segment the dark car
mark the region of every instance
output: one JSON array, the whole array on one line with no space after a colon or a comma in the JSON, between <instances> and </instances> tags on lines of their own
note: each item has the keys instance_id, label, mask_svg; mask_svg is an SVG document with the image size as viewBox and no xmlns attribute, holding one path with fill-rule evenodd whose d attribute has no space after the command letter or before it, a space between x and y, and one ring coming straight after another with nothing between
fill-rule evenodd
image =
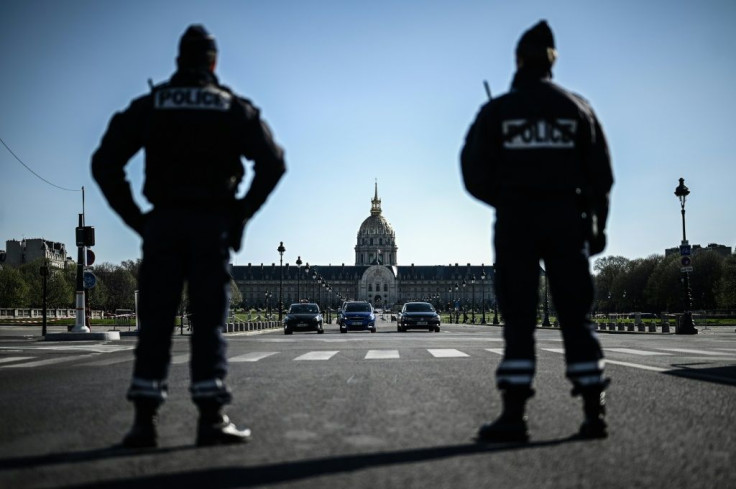
<instances>
[{"instance_id":1,"label":"dark car","mask_svg":"<svg viewBox=\"0 0 736 489\"><path fill-rule=\"evenodd\" d=\"M341 334L350 331L361 331L368 330L372 333L376 333L376 327L375 323L376 319L372 305L364 301L348 301L343 304L339 325Z\"/></svg>"},{"instance_id":2,"label":"dark car","mask_svg":"<svg viewBox=\"0 0 736 489\"><path fill-rule=\"evenodd\" d=\"M427 302L406 302L397 320L397 331L404 332L410 329L426 329L430 332L440 332L440 317L433 306Z\"/></svg>"},{"instance_id":3,"label":"dark car","mask_svg":"<svg viewBox=\"0 0 736 489\"><path fill-rule=\"evenodd\" d=\"M284 334L288 335L296 331L315 331L319 334L324 333L323 326L323 318L320 312L318 304L313 303L296 303L291 305L283 320Z\"/></svg>"}]
</instances>

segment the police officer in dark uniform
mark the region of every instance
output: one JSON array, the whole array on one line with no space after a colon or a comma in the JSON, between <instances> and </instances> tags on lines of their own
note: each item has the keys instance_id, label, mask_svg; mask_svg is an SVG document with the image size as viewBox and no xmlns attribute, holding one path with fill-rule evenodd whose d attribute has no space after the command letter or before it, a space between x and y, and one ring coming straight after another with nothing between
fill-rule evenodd
<instances>
[{"instance_id":1,"label":"police officer in dark uniform","mask_svg":"<svg viewBox=\"0 0 736 489\"><path fill-rule=\"evenodd\" d=\"M602 351L589 316L594 294L588 256L604 250L608 199L613 180L607 143L600 125L587 101L551 82L551 69L557 55L552 32L544 20L523 34L516 48L517 69L510 91L483 106L468 133L461 155L461 167L466 188L470 194L496 209L494 239L496 263L495 290L504 319L505 354L496 372L497 387L502 392L503 410L497 421L482 426L476 438L480 441L527 441L529 436L524 412L527 400L534 394L532 382L535 371L534 335L538 302L539 260L544 262L551 292L559 317L565 349L566 375L573 385L573 395L583 397L584 419L579 435L590 439L608 436L604 416L604 390L608 383L603 373L604 363Z\"/></svg>"},{"instance_id":2,"label":"police officer in dark uniform","mask_svg":"<svg viewBox=\"0 0 736 489\"><path fill-rule=\"evenodd\" d=\"M191 396L199 411L196 443L200 446L244 442L250 438L250 429L238 429L223 412L223 406L231 401L231 394L225 382L227 370L226 345L221 331L226 321L230 290L229 262L231 249L239 250L245 224L264 203L285 171L283 151L274 141L270 131L253 104L220 84L214 73L217 51L214 38L200 25L191 25L180 39L177 70L168 82L153 87L150 93L134 100L127 109L114 115L92 160L93 175L110 205L132 229L143 238L143 256L139 279L139 306L140 328L133 377L126 397L135 405L135 425L122 441L126 447L151 447L157 445L156 418L158 408L166 398L172 333L184 283L188 284L191 311L198 318L191 340ZM134 201L123 169L140 148L145 148L145 179L143 193L153 206L151 213L143 214ZM254 161L254 175L249 189L241 200L236 196L244 171L241 156Z\"/></svg>"}]
</instances>

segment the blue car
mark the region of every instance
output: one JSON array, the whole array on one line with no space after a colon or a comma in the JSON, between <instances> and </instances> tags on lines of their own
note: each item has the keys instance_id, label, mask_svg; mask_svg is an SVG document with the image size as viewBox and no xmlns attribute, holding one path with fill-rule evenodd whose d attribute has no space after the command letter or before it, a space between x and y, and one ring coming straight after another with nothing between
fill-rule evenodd
<instances>
[{"instance_id":1,"label":"blue car","mask_svg":"<svg viewBox=\"0 0 736 489\"><path fill-rule=\"evenodd\" d=\"M346 301L343 305L339 321L340 333L346 333L349 331L363 331L368 330L372 333L376 333L376 320L373 308L370 303L363 301Z\"/></svg>"}]
</instances>

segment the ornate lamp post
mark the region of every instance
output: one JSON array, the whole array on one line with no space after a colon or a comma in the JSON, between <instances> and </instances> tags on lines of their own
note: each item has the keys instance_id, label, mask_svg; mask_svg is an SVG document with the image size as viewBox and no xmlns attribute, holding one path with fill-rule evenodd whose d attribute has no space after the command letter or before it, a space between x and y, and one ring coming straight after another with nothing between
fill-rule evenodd
<instances>
[{"instance_id":1,"label":"ornate lamp post","mask_svg":"<svg viewBox=\"0 0 736 489\"><path fill-rule=\"evenodd\" d=\"M280 255L280 271L279 294L279 302L278 306L279 316L279 321L281 321L283 317L283 254L286 250L282 242L281 241L277 250Z\"/></svg>"},{"instance_id":2,"label":"ornate lamp post","mask_svg":"<svg viewBox=\"0 0 736 489\"><path fill-rule=\"evenodd\" d=\"M481 324L485 325L486 323L485 308L485 293L484 295L485 287L485 283L486 275L484 267L483 263L480 278L481 282L482 298L482 311Z\"/></svg>"},{"instance_id":3,"label":"ornate lamp post","mask_svg":"<svg viewBox=\"0 0 736 489\"><path fill-rule=\"evenodd\" d=\"M542 326L548 327L551 326L549 315L549 311L548 288L548 280L546 270L543 270L545 282L544 297L544 315L543 319Z\"/></svg>"},{"instance_id":4,"label":"ornate lamp post","mask_svg":"<svg viewBox=\"0 0 736 489\"><path fill-rule=\"evenodd\" d=\"M300 278L301 266L303 262L301 260L299 255L296 261L296 264L298 268L297 277L297 299L296 297L297 302L301 302L300 291Z\"/></svg>"},{"instance_id":5,"label":"ornate lamp post","mask_svg":"<svg viewBox=\"0 0 736 489\"><path fill-rule=\"evenodd\" d=\"M463 311L463 323L465 323L467 318L466 309L465 310L466 294L465 292L467 284L465 280L463 280L462 285L461 307Z\"/></svg>"},{"instance_id":6,"label":"ornate lamp post","mask_svg":"<svg viewBox=\"0 0 736 489\"><path fill-rule=\"evenodd\" d=\"M472 324L475 324L475 294L474 290L475 282L475 276L473 275L471 276L472 294L472 304L471 308L472 320Z\"/></svg>"},{"instance_id":7,"label":"ornate lamp post","mask_svg":"<svg viewBox=\"0 0 736 489\"><path fill-rule=\"evenodd\" d=\"M692 270L690 258L691 249L686 237L685 214L685 205L686 199L690 192L687 186L684 185L684 178L679 178L679 184L674 193L680 201L681 206L682 226L682 241L680 249L682 257L681 262L683 266L681 268L681 280L683 288L683 301L684 311L680 323L676 329L676 334L697 334L698 330L694 326L691 310L692 308L692 296L689 281L689 272Z\"/></svg>"},{"instance_id":8,"label":"ornate lamp post","mask_svg":"<svg viewBox=\"0 0 736 489\"><path fill-rule=\"evenodd\" d=\"M310 275L310 266L308 262L307 262L305 268L305 272L308 279ZM305 291L305 295L309 296L308 292ZM306 297L307 301L309 301L309 297ZM305 285L305 289L306 289L307 285ZM308 281L307 282L308 284Z\"/></svg>"},{"instance_id":9,"label":"ornate lamp post","mask_svg":"<svg viewBox=\"0 0 736 489\"><path fill-rule=\"evenodd\" d=\"M458 297L459 285L457 282L455 285L455 301L454 299L455 304L454 305L456 316L455 323L459 325L459 316Z\"/></svg>"}]
</instances>

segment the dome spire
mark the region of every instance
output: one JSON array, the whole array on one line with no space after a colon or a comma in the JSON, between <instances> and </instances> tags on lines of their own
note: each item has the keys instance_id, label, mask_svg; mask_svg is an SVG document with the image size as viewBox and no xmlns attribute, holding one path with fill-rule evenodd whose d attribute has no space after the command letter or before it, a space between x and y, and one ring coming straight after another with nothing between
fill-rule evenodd
<instances>
[{"instance_id":1,"label":"dome spire","mask_svg":"<svg viewBox=\"0 0 736 489\"><path fill-rule=\"evenodd\" d=\"M375 190L374 197L371 201L372 204L371 209L371 215L380 215L382 211L381 208L381 199L378 198L377 187L377 178L375 181Z\"/></svg>"}]
</instances>

